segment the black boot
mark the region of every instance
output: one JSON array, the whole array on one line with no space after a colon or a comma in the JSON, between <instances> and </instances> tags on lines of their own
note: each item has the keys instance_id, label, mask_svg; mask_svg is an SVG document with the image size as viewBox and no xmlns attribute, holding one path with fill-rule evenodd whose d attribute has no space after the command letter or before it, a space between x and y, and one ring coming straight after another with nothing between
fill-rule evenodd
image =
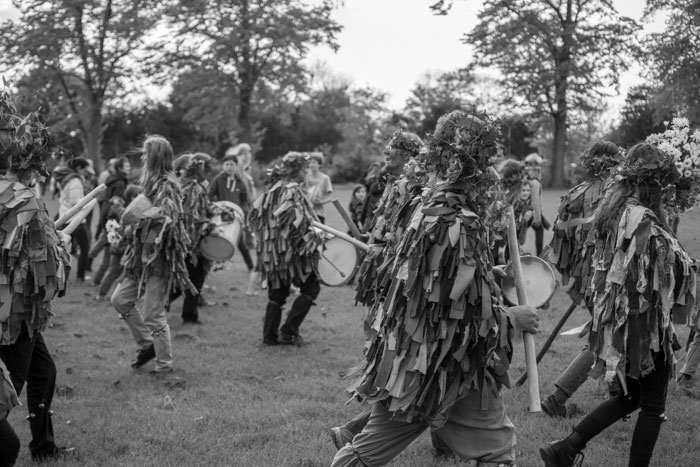
<instances>
[{"instance_id":1,"label":"black boot","mask_svg":"<svg viewBox=\"0 0 700 467\"><path fill-rule=\"evenodd\" d=\"M565 439L555 441L540 449L540 455L545 464L545 467L580 467L583 462L584 456L581 450L586 447L580 436L575 431Z\"/></svg>"},{"instance_id":2,"label":"black boot","mask_svg":"<svg viewBox=\"0 0 700 467\"><path fill-rule=\"evenodd\" d=\"M278 330L281 319L281 313L282 307L278 303L269 301L266 309L263 327L263 343L266 345L278 345Z\"/></svg>"},{"instance_id":3,"label":"black boot","mask_svg":"<svg viewBox=\"0 0 700 467\"><path fill-rule=\"evenodd\" d=\"M309 310L314 303L312 297L305 294L300 294L295 300L288 315L285 323L281 329L281 335L280 342L286 344L302 345L303 341L299 334L299 329Z\"/></svg>"},{"instance_id":4,"label":"black boot","mask_svg":"<svg viewBox=\"0 0 700 467\"><path fill-rule=\"evenodd\" d=\"M149 347L143 348L138 351L136 359L130 364L134 368L139 368L143 366L151 360L156 357L154 346L150 345Z\"/></svg>"}]
</instances>

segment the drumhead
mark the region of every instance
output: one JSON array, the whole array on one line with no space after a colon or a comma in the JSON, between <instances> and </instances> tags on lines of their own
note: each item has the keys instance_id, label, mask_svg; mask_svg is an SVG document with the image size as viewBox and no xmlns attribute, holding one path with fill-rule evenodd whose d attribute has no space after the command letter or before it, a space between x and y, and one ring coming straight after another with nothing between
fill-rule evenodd
<instances>
[{"instance_id":1,"label":"drumhead","mask_svg":"<svg viewBox=\"0 0 700 467\"><path fill-rule=\"evenodd\" d=\"M337 237L333 237L326 240L324 244L324 250L318 263L318 270L321 282L328 286L339 286L344 284L351 278L358 263L358 255L356 247L350 243Z\"/></svg>"},{"instance_id":2,"label":"drumhead","mask_svg":"<svg viewBox=\"0 0 700 467\"><path fill-rule=\"evenodd\" d=\"M227 261L232 258L236 250L235 246L230 238L221 231L215 231L201 239L199 246L200 253L206 258L212 261Z\"/></svg>"},{"instance_id":3,"label":"drumhead","mask_svg":"<svg viewBox=\"0 0 700 467\"><path fill-rule=\"evenodd\" d=\"M556 289L557 284L555 275L553 270L547 262L536 256L527 255L520 257L523 274L523 279L525 287L528 304L537 308L541 307L547 304L552 297ZM517 290L516 292L515 283L512 272L512 263L509 262L505 269L507 276L502 279L501 286L504 298L506 302L512 305L518 305Z\"/></svg>"},{"instance_id":4,"label":"drumhead","mask_svg":"<svg viewBox=\"0 0 700 467\"><path fill-rule=\"evenodd\" d=\"M235 203L234 203L230 201L221 200L223 201L218 201L213 203L221 207L226 207L235 211L239 214L241 219L245 219L245 215L243 210L240 206Z\"/></svg>"}]
</instances>

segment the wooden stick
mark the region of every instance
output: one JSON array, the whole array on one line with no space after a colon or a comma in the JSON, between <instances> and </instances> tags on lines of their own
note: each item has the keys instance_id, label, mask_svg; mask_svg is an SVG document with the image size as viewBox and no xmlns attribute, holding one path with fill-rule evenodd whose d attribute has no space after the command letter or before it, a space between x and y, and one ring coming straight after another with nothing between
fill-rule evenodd
<instances>
[{"instance_id":1,"label":"wooden stick","mask_svg":"<svg viewBox=\"0 0 700 467\"><path fill-rule=\"evenodd\" d=\"M62 230L65 234L71 235L75 230L90 213L98 203L97 199L92 199L75 215L71 219L70 223L64 228Z\"/></svg>"},{"instance_id":2,"label":"wooden stick","mask_svg":"<svg viewBox=\"0 0 700 467\"><path fill-rule=\"evenodd\" d=\"M94 189L89 193L82 198L79 202L56 220L54 224L55 228L58 229L71 219L77 213L93 199L102 192L108 188L105 184L100 184Z\"/></svg>"},{"instance_id":3,"label":"wooden stick","mask_svg":"<svg viewBox=\"0 0 700 467\"><path fill-rule=\"evenodd\" d=\"M316 221L312 221L311 224L312 226L325 231L354 245L366 252L369 250L369 246L366 244L342 232Z\"/></svg>"},{"instance_id":4,"label":"wooden stick","mask_svg":"<svg viewBox=\"0 0 700 467\"><path fill-rule=\"evenodd\" d=\"M529 411L532 413L541 412L541 405L539 391L539 384L534 335L530 333L524 332L523 336L527 374L529 401ZM509 219L508 240L510 251L512 270L515 283L518 301L520 305L527 305L527 298L519 252L519 245L517 237L516 226L513 209L511 206L508 210Z\"/></svg>"},{"instance_id":5,"label":"wooden stick","mask_svg":"<svg viewBox=\"0 0 700 467\"><path fill-rule=\"evenodd\" d=\"M559 333L566 322L573 312L577 307L578 303L572 301L572 303L565 313L562 316L550 335L547 340L539 351L537 355L536 362L539 363L542 359ZM527 372L522 374L518 381L516 382L516 386L521 386L527 379Z\"/></svg>"},{"instance_id":6,"label":"wooden stick","mask_svg":"<svg viewBox=\"0 0 700 467\"><path fill-rule=\"evenodd\" d=\"M336 208L345 222L354 237L359 239L361 235L360 231L347 212L340 201L337 198L333 199L333 203Z\"/></svg>"}]
</instances>

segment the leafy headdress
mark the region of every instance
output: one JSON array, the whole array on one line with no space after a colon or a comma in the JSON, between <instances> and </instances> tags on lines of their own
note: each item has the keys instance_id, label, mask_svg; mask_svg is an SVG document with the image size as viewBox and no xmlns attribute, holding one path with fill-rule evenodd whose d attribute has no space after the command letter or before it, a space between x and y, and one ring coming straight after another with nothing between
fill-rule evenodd
<instances>
[{"instance_id":1,"label":"leafy headdress","mask_svg":"<svg viewBox=\"0 0 700 467\"><path fill-rule=\"evenodd\" d=\"M500 127L498 123L488 118L481 118L458 111L453 111L439 119L434 133L429 138L427 153L421 155L425 167L450 185L458 187L467 194L470 206L481 216L485 215L489 206L493 202L494 186L498 185L498 176L493 167L497 154L497 140L500 133Z\"/></svg>"},{"instance_id":2,"label":"leafy headdress","mask_svg":"<svg viewBox=\"0 0 700 467\"><path fill-rule=\"evenodd\" d=\"M613 143L609 141L601 140L603 141L597 141L588 146L581 157L581 164L584 170L586 179L606 179L610 174L612 169L620 164L624 158L625 154L624 150Z\"/></svg>"},{"instance_id":3,"label":"leafy headdress","mask_svg":"<svg viewBox=\"0 0 700 467\"><path fill-rule=\"evenodd\" d=\"M271 186L283 179L290 180L303 169L309 166L310 156L306 153L294 152L293 151L286 154L281 161L275 164L267 170L267 179L266 183Z\"/></svg>"},{"instance_id":4,"label":"leafy headdress","mask_svg":"<svg viewBox=\"0 0 700 467\"><path fill-rule=\"evenodd\" d=\"M41 122L38 111L29 113L26 117L19 117L15 103L16 99L10 93L8 89L5 87L0 90L0 159L3 163L3 168L9 169L18 176L20 180L25 180L34 171L47 178L49 174L45 165L45 161L53 156L59 149L53 143L49 129Z\"/></svg>"},{"instance_id":5,"label":"leafy headdress","mask_svg":"<svg viewBox=\"0 0 700 467\"><path fill-rule=\"evenodd\" d=\"M418 136L413 133L397 130L392 135L387 145L387 149L392 148L401 150L407 152L409 157L417 157L423 147L423 141Z\"/></svg>"}]
</instances>

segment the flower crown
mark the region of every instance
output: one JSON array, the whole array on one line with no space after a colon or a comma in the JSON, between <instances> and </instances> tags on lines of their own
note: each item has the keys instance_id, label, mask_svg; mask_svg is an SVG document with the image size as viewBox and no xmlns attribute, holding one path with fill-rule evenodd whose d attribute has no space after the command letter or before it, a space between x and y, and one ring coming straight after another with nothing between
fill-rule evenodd
<instances>
[{"instance_id":1,"label":"flower crown","mask_svg":"<svg viewBox=\"0 0 700 467\"><path fill-rule=\"evenodd\" d=\"M691 208L700 201L700 130L696 129L692 134L687 118L674 118L671 122L665 121L666 130L662 133L653 134L646 138L647 143L655 145L669 157L681 180L676 185L676 202L678 210L683 211Z\"/></svg>"},{"instance_id":2,"label":"flower crown","mask_svg":"<svg viewBox=\"0 0 700 467\"><path fill-rule=\"evenodd\" d=\"M53 157L55 152L60 149L53 144L50 132L40 119L38 111L32 112L23 118L19 116L15 104L15 100L6 88L5 88L0 90L0 157L9 159L11 171L21 174L34 170L44 176L48 176L44 161L49 158Z\"/></svg>"}]
</instances>

